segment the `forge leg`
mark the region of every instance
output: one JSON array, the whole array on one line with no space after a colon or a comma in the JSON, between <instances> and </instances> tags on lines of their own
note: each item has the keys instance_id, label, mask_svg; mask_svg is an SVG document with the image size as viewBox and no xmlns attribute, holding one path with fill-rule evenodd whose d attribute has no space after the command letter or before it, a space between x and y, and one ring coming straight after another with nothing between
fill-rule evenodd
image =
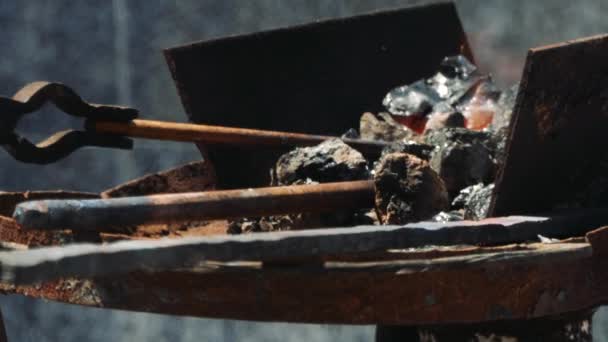
<instances>
[{"instance_id":1,"label":"forge leg","mask_svg":"<svg viewBox=\"0 0 608 342\"><path fill-rule=\"evenodd\" d=\"M382 326L380 325L376 327L375 338L375 342L401 342L410 341L414 342L421 341L418 329L414 327L398 326Z\"/></svg>"},{"instance_id":2,"label":"forge leg","mask_svg":"<svg viewBox=\"0 0 608 342\"><path fill-rule=\"evenodd\" d=\"M594 311L586 311L557 317L549 317L540 319L505 321L490 323L463 325L451 325L420 327L394 326L376 326L376 342L435 341L439 342L446 341L478 341L482 340L491 341L498 340L521 341L592 341L591 330L591 318Z\"/></svg>"},{"instance_id":3,"label":"forge leg","mask_svg":"<svg viewBox=\"0 0 608 342\"><path fill-rule=\"evenodd\" d=\"M8 342L8 339L5 326L3 315L1 309L0 312L0 342Z\"/></svg>"}]
</instances>

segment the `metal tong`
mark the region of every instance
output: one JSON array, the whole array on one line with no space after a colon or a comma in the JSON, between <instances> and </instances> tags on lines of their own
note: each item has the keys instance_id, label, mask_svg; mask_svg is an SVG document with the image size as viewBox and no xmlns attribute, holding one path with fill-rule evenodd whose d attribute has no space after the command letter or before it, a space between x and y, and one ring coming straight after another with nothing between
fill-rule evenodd
<instances>
[{"instance_id":1,"label":"metal tong","mask_svg":"<svg viewBox=\"0 0 608 342\"><path fill-rule=\"evenodd\" d=\"M12 98L0 97L0 143L5 150L17 160L28 163L45 164L52 163L69 155L77 149L88 146L131 149L133 144L131 137L187 142L200 142L208 144L229 144L247 147L255 147L259 146L276 147L310 146L335 137L330 136L227 127L136 119L139 113L136 109L112 105L104 105L89 103L84 100L71 88L60 83L42 82L33 82L20 89ZM87 119L83 130L70 130L56 133L36 145L15 132L16 125L21 118L39 109L47 102L53 103L66 114ZM353 139L342 140L366 155L377 155L388 143L384 142Z\"/></svg>"},{"instance_id":2,"label":"metal tong","mask_svg":"<svg viewBox=\"0 0 608 342\"><path fill-rule=\"evenodd\" d=\"M83 131L69 130L56 133L36 145L15 132L18 121L25 116L40 109L44 104L51 102L58 108L69 115L95 120L100 119L126 123L138 116L137 110L125 107L94 104L86 102L70 88L60 83L40 82L33 82L20 89L12 98L0 97L0 143L5 150L17 160L28 163L45 164L54 162L67 156L81 147L92 146L128 149L132 148L132 141L124 137L105 134L89 130Z\"/></svg>"}]
</instances>

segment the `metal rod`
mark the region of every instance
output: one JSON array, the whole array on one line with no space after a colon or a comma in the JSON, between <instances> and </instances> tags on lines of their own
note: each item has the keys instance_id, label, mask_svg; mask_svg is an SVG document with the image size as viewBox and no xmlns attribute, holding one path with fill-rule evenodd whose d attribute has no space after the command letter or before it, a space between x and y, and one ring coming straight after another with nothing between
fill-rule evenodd
<instances>
[{"instance_id":1,"label":"metal rod","mask_svg":"<svg viewBox=\"0 0 608 342\"><path fill-rule=\"evenodd\" d=\"M87 128L98 133L106 133L132 137L187 142L201 142L209 144L228 144L253 147L264 146L292 147L297 146L311 146L336 137L330 136L252 129L207 125L146 120L136 120L127 122L93 121L87 122ZM387 146L388 142L354 139L342 139L345 143L367 155L380 153L382 149Z\"/></svg>"},{"instance_id":2,"label":"metal rod","mask_svg":"<svg viewBox=\"0 0 608 342\"><path fill-rule=\"evenodd\" d=\"M24 202L16 207L13 217L25 229L38 229L45 230L62 229L85 230L104 230L112 227L158 223L181 222L195 220L237 218L308 212L323 212L373 207L374 185L372 181L354 181L347 182L232 190L172 194L117 198L113 199L71 200L48 200Z\"/></svg>"}]
</instances>

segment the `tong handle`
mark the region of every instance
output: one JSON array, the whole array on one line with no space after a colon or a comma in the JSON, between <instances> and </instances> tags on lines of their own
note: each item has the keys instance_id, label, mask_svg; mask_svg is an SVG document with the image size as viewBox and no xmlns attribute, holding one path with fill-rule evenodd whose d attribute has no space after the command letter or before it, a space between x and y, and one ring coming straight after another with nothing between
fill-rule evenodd
<instances>
[{"instance_id":1,"label":"tong handle","mask_svg":"<svg viewBox=\"0 0 608 342\"><path fill-rule=\"evenodd\" d=\"M289 147L312 146L336 137L331 136L264 130L184 123L157 121L136 119L128 122L119 122L88 120L86 125L87 129L99 133L115 134L123 136L152 139L187 142L197 142L207 144L214 144L231 145L254 148L263 147L276 147L280 148ZM382 149L387 146L387 142L355 139L343 139L344 142L366 155L379 155Z\"/></svg>"}]
</instances>

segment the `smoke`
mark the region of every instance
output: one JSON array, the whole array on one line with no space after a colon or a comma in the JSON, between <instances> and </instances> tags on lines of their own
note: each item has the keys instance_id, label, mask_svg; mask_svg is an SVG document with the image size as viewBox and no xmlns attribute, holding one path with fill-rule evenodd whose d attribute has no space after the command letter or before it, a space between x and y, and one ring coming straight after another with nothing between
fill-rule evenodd
<instances>
[{"instance_id":1,"label":"smoke","mask_svg":"<svg viewBox=\"0 0 608 342\"><path fill-rule=\"evenodd\" d=\"M383 8L425 2L400 0L321 0L299 1L271 0L191 0L169 1L124 0L102 1L33 0L29 1L0 1L0 22L4 23L0 65L0 93L10 95L27 82L38 80L60 81L74 87L85 99L99 103L115 103L137 107L145 118L184 121L185 117L160 49L192 41L279 27L326 18L346 16ZM254 323L170 317L155 315L83 308L11 296L0 298L10 341L109 341L130 340L215 341L232 340L295 341L372 340L373 327L353 327ZM608 31L608 0L563 0L541 1L517 0L457 0L457 8L480 67L493 74L500 84L508 85L519 79L527 48ZM34 190L61 188L73 190L98 191L139 176L201 158L197 150L190 144L138 140L133 152L87 148L54 165L38 166L21 164L0 152L0 190ZM42 113L34 114L18 127L22 132L35 140L58 130L81 125L81 121L69 118L52 108L46 108Z\"/></svg>"},{"instance_id":2,"label":"smoke","mask_svg":"<svg viewBox=\"0 0 608 342\"><path fill-rule=\"evenodd\" d=\"M531 48L567 40L608 32L608 21L605 20L608 9L608 1L600 0L564 1L566 0L540 1L514 0L503 1L497 0L480 2L473 0L458 0L457 5L459 13L480 67L494 74L499 83L506 85L515 83L520 79L521 73L527 50Z\"/></svg>"}]
</instances>

